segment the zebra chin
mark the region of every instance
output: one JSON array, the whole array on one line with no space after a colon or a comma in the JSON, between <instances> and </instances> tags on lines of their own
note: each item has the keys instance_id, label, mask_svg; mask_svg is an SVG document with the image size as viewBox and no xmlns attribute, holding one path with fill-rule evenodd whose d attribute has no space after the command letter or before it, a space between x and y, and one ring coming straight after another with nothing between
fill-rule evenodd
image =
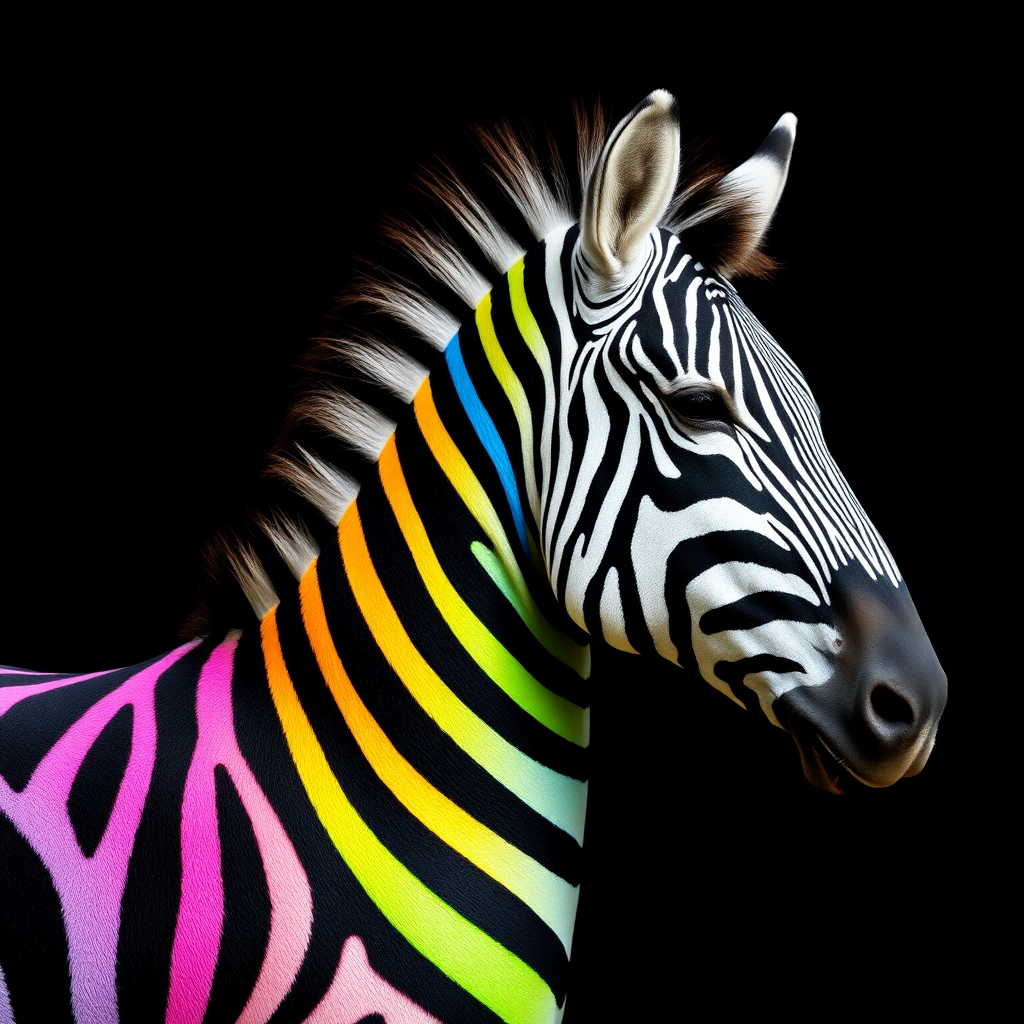
<instances>
[{"instance_id":1,"label":"zebra chin","mask_svg":"<svg viewBox=\"0 0 1024 1024\"><path fill-rule=\"evenodd\" d=\"M797 686L777 698L772 707L779 721L795 740L807 779L817 787L837 794L851 790L853 781L874 788L883 788L922 771L934 745L939 719L946 703L946 678L905 586L858 586L838 588L833 595L837 626L842 642L831 678L817 686Z\"/></svg>"}]
</instances>

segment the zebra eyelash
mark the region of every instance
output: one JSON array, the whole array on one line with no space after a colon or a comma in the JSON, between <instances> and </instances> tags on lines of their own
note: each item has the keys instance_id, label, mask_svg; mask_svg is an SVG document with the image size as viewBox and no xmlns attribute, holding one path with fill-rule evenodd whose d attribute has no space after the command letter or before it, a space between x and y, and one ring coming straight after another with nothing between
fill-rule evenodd
<instances>
[{"instance_id":1,"label":"zebra eyelash","mask_svg":"<svg viewBox=\"0 0 1024 1024\"><path fill-rule=\"evenodd\" d=\"M735 417L728 398L718 388L711 384L690 384L681 387L665 395L665 404L674 421L684 430L689 429L701 431L720 429L735 437Z\"/></svg>"}]
</instances>

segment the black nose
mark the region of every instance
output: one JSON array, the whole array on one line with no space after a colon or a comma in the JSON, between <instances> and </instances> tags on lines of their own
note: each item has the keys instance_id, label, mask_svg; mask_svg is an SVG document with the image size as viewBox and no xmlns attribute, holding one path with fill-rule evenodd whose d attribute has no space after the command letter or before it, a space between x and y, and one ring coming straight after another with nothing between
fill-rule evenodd
<instances>
[{"instance_id":1,"label":"black nose","mask_svg":"<svg viewBox=\"0 0 1024 1024\"><path fill-rule=\"evenodd\" d=\"M898 728L912 725L916 717L913 706L902 696L886 682L880 682L870 691L869 702L871 711L878 720L881 729L888 725L894 728Z\"/></svg>"},{"instance_id":2,"label":"black nose","mask_svg":"<svg viewBox=\"0 0 1024 1024\"><path fill-rule=\"evenodd\" d=\"M809 778L825 788L841 788L835 780L848 772L869 786L888 786L908 774L917 774L927 760L946 698L946 679L904 583L897 587L885 580L834 590L835 623L841 638L832 677L820 686L797 687L780 697L773 706L780 721L796 740Z\"/></svg>"}]
</instances>

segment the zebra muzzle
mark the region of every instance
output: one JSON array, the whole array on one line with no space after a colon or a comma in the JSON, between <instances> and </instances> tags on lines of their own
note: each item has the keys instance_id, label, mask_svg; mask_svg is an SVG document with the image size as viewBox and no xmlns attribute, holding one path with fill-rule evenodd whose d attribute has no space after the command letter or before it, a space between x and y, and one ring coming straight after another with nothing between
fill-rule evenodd
<instances>
[{"instance_id":1,"label":"zebra muzzle","mask_svg":"<svg viewBox=\"0 0 1024 1024\"><path fill-rule=\"evenodd\" d=\"M796 687L779 697L772 706L778 718L796 742L807 779L820 788L842 793L844 781L850 777L871 788L888 787L900 779L921 772L930 755L946 697L946 679L904 583L897 587L860 587L833 595L836 609L836 626L843 640L835 656L835 669L830 679L819 685Z\"/></svg>"}]
</instances>

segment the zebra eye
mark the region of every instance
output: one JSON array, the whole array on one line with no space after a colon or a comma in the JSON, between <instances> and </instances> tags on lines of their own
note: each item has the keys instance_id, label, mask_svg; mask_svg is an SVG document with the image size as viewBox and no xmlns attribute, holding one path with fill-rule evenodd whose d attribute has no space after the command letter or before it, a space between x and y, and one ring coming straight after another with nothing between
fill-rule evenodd
<instances>
[{"instance_id":1,"label":"zebra eye","mask_svg":"<svg viewBox=\"0 0 1024 1024\"><path fill-rule=\"evenodd\" d=\"M723 428L731 432L733 428L733 418L726 402L718 390L712 387L697 387L683 388L668 397L668 407L681 426L700 429Z\"/></svg>"}]
</instances>

